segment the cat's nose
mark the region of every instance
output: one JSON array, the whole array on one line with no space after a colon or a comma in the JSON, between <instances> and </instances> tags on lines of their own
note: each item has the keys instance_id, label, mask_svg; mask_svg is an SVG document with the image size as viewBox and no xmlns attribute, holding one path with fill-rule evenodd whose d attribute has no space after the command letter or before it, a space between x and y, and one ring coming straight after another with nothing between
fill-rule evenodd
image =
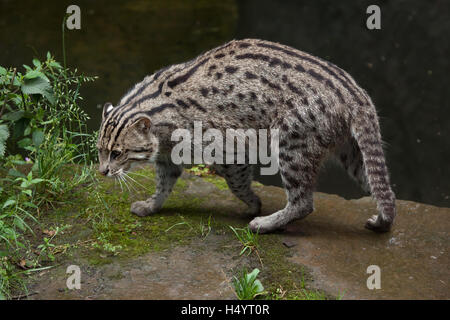
<instances>
[{"instance_id":1,"label":"cat's nose","mask_svg":"<svg viewBox=\"0 0 450 320\"><path fill-rule=\"evenodd\" d=\"M101 174L105 176L109 173L109 169L107 168L99 170Z\"/></svg>"}]
</instances>

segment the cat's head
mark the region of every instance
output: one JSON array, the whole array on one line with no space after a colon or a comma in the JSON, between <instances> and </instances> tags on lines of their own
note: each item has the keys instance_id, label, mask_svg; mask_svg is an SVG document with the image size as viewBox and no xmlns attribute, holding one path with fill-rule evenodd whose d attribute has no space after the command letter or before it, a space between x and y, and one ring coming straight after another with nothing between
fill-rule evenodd
<instances>
[{"instance_id":1,"label":"cat's head","mask_svg":"<svg viewBox=\"0 0 450 320\"><path fill-rule=\"evenodd\" d=\"M152 162L156 158L158 150L158 140L151 130L152 123L150 118L146 115L142 113L126 112L119 112L118 107L114 107L111 103L106 103L103 109L102 120L97 143L98 155L100 164L99 169L100 173L110 177L122 175L131 169L135 164L148 162Z\"/></svg>"}]
</instances>

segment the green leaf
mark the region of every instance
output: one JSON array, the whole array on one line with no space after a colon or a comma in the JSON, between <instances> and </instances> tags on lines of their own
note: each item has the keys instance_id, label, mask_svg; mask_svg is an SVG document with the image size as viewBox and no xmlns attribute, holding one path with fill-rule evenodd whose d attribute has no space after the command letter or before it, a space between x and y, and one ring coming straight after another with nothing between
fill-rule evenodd
<instances>
[{"instance_id":1,"label":"green leaf","mask_svg":"<svg viewBox=\"0 0 450 320\"><path fill-rule=\"evenodd\" d=\"M6 149L6 142L9 137L9 131L7 125L0 125L0 157L3 157L5 153Z\"/></svg>"},{"instance_id":2,"label":"green leaf","mask_svg":"<svg viewBox=\"0 0 450 320\"><path fill-rule=\"evenodd\" d=\"M16 217L14 220L14 224L20 229L23 231L27 230L26 229L24 225L22 220Z\"/></svg>"},{"instance_id":3,"label":"green leaf","mask_svg":"<svg viewBox=\"0 0 450 320\"><path fill-rule=\"evenodd\" d=\"M33 179L30 181L32 184L37 184L41 182L45 181L45 179L37 178Z\"/></svg>"},{"instance_id":4,"label":"green leaf","mask_svg":"<svg viewBox=\"0 0 450 320\"><path fill-rule=\"evenodd\" d=\"M25 147L24 148L24 149L31 152L35 152L36 150L36 148L34 146L30 145Z\"/></svg>"},{"instance_id":5,"label":"green leaf","mask_svg":"<svg viewBox=\"0 0 450 320\"><path fill-rule=\"evenodd\" d=\"M33 144L36 146L34 147L39 147L42 143L44 139L44 132L42 130L38 129L37 129L33 131L32 138Z\"/></svg>"},{"instance_id":6,"label":"green leaf","mask_svg":"<svg viewBox=\"0 0 450 320\"><path fill-rule=\"evenodd\" d=\"M43 78L43 79L48 81L47 77L41 72L37 70L31 70L24 75L24 79L29 79L27 80L38 78Z\"/></svg>"},{"instance_id":7,"label":"green leaf","mask_svg":"<svg viewBox=\"0 0 450 320\"><path fill-rule=\"evenodd\" d=\"M19 111L11 112L4 115L2 117L3 120L12 121L17 121L23 117L25 112L22 110Z\"/></svg>"},{"instance_id":8,"label":"green leaf","mask_svg":"<svg viewBox=\"0 0 450 320\"><path fill-rule=\"evenodd\" d=\"M4 209L5 208L16 203L16 200L10 199L8 200L4 203L2 208Z\"/></svg>"},{"instance_id":9,"label":"green leaf","mask_svg":"<svg viewBox=\"0 0 450 320\"><path fill-rule=\"evenodd\" d=\"M33 59L32 61L35 67L36 66L38 68L42 67L41 66L41 62L37 59Z\"/></svg>"},{"instance_id":10,"label":"green leaf","mask_svg":"<svg viewBox=\"0 0 450 320\"><path fill-rule=\"evenodd\" d=\"M24 82L21 87L23 93L26 94L39 94L45 97L51 104L55 104L55 99L54 97L53 90L48 79L47 79L43 77L39 76L31 79L26 78Z\"/></svg>"},{"instance_id":11,"label":"green leaf","mask_svg":"<svg viewBox=\"0 0 450 320\"><path fill-rule=\"evenodd\" d=\"M248 282L252 282L256 278L260 271L258 268L255 268L251 273L247 274L247 278Z\"/></svg>"},{"instance_id":12,"label":"green leaf","mask_svg":"<svg viewBox=\"0 0 450 320\"><path fill-rule=\"evenodd\" d=\"M0 142L0 157L3 157L5 154L6 148L5 144Z\"/></svg>"},{"instance_id":13,"label":"green leaf","mask_svg":"<svg viewBox=\"0 0 450 320\"><path fill-rule=\"evenodd\" d=\"M11 97L11 101L14 102L15 105L17 106L22 105L22 97L19 95L14 95L12 99ZM17 86L20 86L20 83L18 83Z\"/></svg>"},{"instance_id":14,"label":"green leaf","mask_svg":"<svg viewBox=\"0 0 450 320\"><path fill-rule=\"evenodd\" d=\"M37 171L39 167L39 163L38 159L36 159L33 165L31 170L33 171Z\"/></svg>"},{"instance_id":15,"label":"green leaf","mask_svg":"<svg viewBox=\"0 0 450 320\"><path fill-rule=\"evenodd\" d=\"M27 201L27 202L22 203L26 206L31 207L36 209L39 207L37 206L36 205L32 203Z\"/></svg>"},{"instance_id":16,"label":"green leaf","mask_svg":"<svg viewBox=\"0 0 450 320\"><path fill-rule=\"evenodd\" d=\"M50 66L58 69L62 69L62 67L59 63L55 61L51 61L49 64Z\"/></svg>"},{"instance_id":17,"label":"green leaf","mask_svg":"<svg viewBox=\"0 0 450 320\"><path fill-rule=\"evenodd\" d=\"M6 75L7 74L7 70L3 67L0 66L0 75Z\"/></svg>"},{"instance_id":18,"label":"green leaf","mask_svg":"<svg viewBox=\"0 0 450 320\"><path fill-rule=\"evenodd\" d=\"M25 138L21 140L16 144L20 147L23 148L25 148L31 145L32 141L30 138Z\"/></svg>"},{"instance_id":19,"label":"green leaf","mask_svg":"<svg viewBox=\"0 0 450 320\"><path fill-rule=\"evenodd\" d=\"M31 127L29 126L28 125L24 131L24 136L26 136L30 134L31 132Z\"/></svg>"},{"instance_id":20,"label":"green leaf","mask_svg":"<svg viewBox=\"0 0 450 320\"><path fill-rule=\"evenodd\" d=\"M10 169L8 172L8 175L14 177L24 177L26 176L22 173L14 169Z\"/></svg>"},{"instance_id":21,"label":"green leaf","mask_svg":"<svg viewBox=\"0 0 450 320\"><path fill-rule=\"evenodd\" d=\"M23 64L23 67L28 71L32 71L32 68L27 65Z\"/></svg>"},{"instance_id":22,"label":"green leaf","mask_svg":"<svg viewBox=\"0 0 450 320\"><path fill-rule=\"evenodd\" d=\"M264 288L261 282L257 279L258 280L255 280L253 284L255 292L258 293L260 293L264 291Z\"/></svg>"},{"instance_id":23,"label":"green leaf","mask_svg":"<svg viewBox=\"0 0 450 320\"><path fill-rule=\"evenodd\" d=\"M21 183L20 187L23 188L28 188L31 184L29 181L25 180Z\"/></svg>"}]
</instances>

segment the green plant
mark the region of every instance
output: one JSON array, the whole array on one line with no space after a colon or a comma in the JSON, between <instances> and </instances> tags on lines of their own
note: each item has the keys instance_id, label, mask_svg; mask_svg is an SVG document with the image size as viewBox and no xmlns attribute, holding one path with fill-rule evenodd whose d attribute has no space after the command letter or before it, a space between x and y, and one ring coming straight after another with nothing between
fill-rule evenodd
<instances>
[{"instance_id":1,"label":"green plant","mask_svg":"<svg viewBox=\"0 0 450 320\"><path fill-rule=\"evenodd\" d=\"M319 291L310 291L303 289L301 289L302 297L299 298L302 300L326 300L326 298L325 294Z\"/></svg>"},{"instance_id":2,"label":"green plant","mask_svg":"<svg viewBox=\"0 0 450 320\"><path fill-rule=\"evenodd\" d=\"M183 219L185 218L181 216L181 217L183 221L180 222L173 225L164 231L167 232L169 231L176 226L185 225L187 226L196 233L204 240L210 233L212 229L211 224L211 214L207 219L206 223L204 222L202 217L198 225L193 225Z\"/></svg>"},{"instance_id":3,"label":"green plant","mask_svg":"<svg viewBox=\"0 0 450 320\"><path fill-rule=\"evenodd\" d=\"M243 300L253 300L256 296L264 294L264 288L261 282L257 278L259 273L259 269L255 268L251 273L247 273L247 269L244 269L239 277L234 277L233 282L234 289L238 299Z\"/></svg>"},{"instance_id":4,"label":"green plant","mask_svg":"<svg viewBox=\"0 0 450 320\"><path fill-rule=\"evenodd\" d=\"M34 235L30 223L39 224L38 216L43 208L68 202L78 186L91 184L96 182L92 164L96 157L94 142L95 136L87 133L86 123L89 118L79 105L82 99L79 93L82 84L96 78L79 75L77 71L62 67L48 52L45 60L33 59L32 66L24 65L25 72L21 73L17 69L0 67L0 259L4 259L0 265L0 297L10 297L9 289L18 287L15 283L20 280L20 276L24 272L16 272L14 266L30 249L30 240L25 237L27 233ZM38 247L39 255L33 259L33 266L39 266L41 259L54 260L52 237L45 237Z\"/></svg>"},{"instance_id":5,"label":"green plant","mask_svg":"<svg viewBox=\"0 0 450 320\"><path fill-rule=\"evenodd\" d=\"M0 157L2 157L5 155L6 147L6 142L9 136L9 133L8 126L3 124L4 125L0 125Z\"/></svg>"},{"instance_id":6,"label":"green plant","mask_svg":"<svg viewBox=\"0 0 450 320\"><path fill-rule=\"evenodd\" d=\"M20 279L19 274L13 265L6 256L0 256L0 300L5 300L10 298L10 294L11 288L24 288L21 280Z\"/></svg>"},{"instance_id":7,"label":"green plant","mask_svg":"<svg viewBox=\"0 0 450 320\"><path fill-rule=\"evenodd\" d=\"M201 220L199 226L199 231L202 238L205 239L210 233L212 228L211 225L211 215L210 215L207 220L205 224L203 221L203 217Z\"/></svg>"},{"instance_id":8,"label":"green plant","mask_svg":"<svg viewBox=\"0 0 450 320\"><path fill-rule=\"evenodd\" d=\"M114 255L118 255L119 254L122 247L121 245L112 245L108 239L111 235L107 233L109 232L103 232L97 237L97 241L92 244L93 247L104 251L110 253Z\"/></svg>"},{"instance_id":9,"label":"green plant","mask_svg":"<svg viewBox=\"0 0 450 320\"><path fill-rule=\"evenodd\" d=\"M241 255L247 252L247 255L254 251L257 252L258 246L258 235L257 233L253 233L248 227L242 228L235 228L231 226L229 226L235 235L237 239L241 242L242 246L242 251L241 249L240 255Z\"/></svg>"}]
</instances>

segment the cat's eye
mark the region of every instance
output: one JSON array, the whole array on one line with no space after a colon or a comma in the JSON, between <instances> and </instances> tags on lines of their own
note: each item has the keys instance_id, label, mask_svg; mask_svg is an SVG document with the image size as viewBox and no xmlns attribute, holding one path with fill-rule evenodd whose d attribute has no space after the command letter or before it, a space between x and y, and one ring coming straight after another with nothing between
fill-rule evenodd
<instances>
[{"instance_id":1,"label":"cat's eye","mask_svg":"<svg viewBox=\"0 0 450 320\"><path fill-rule=\"evenodd\" d=\"M110 159L113 160L120 156L121 152L116 150L112 151L110 155Z\"/></svg>"}]
</instances>

